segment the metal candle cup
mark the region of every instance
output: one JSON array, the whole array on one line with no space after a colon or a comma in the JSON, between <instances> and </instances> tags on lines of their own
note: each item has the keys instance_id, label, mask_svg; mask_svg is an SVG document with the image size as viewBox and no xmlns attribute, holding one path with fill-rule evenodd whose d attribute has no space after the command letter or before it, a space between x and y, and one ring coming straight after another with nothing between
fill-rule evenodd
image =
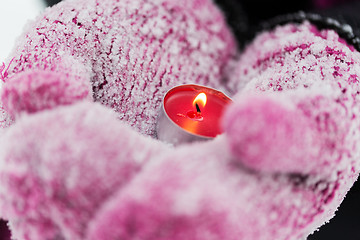
<instances>
[{"instance_id":1,"label":"metal candle cup","mask_svg":"<svg viewBox=\"0 0 360 240\"><path fill-rule=\"evenodd\" d=\"M217 90L203 86L192 84L182 85L173 88L167 92L163 100L157 125L157 136L159 140L177 145L178 144L194 141L199 141L212 139L222 133L221 122L221 118L227 105L231 103L231 99L221 92Z\"/></svg>"}]
</instances>

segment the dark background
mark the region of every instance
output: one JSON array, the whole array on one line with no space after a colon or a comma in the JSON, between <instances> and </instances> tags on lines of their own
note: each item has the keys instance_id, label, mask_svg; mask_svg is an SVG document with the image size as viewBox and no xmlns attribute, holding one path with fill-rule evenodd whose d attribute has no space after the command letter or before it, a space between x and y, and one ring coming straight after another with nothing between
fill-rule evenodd
<instances>
[{"instance_id":1,"label":"dark background","mask_svg":"<svg viewBox=\"0 0 360 240\"><path fill-rule=\"evenodd\" d=\"M224 10L229 23L232 27L238 39L241 47L247 42L243 39L250 39L252 35L250 34L262 22L282 14L296 12L300 10L318 12L325 15L330 15L336 18L346 19L354 28L359 28L360 24L360 5L357 1L345 0L330 0L327 6L317 6L310 0L297 1L283 0L222 0L215 0ZM315 233L308 238L308 240L360 240L360 182L357 181L344 200L334 218L327 224L323 226ZM57 3L59 0L46 0L49 6Z\"/></svg>"}]
</instances>

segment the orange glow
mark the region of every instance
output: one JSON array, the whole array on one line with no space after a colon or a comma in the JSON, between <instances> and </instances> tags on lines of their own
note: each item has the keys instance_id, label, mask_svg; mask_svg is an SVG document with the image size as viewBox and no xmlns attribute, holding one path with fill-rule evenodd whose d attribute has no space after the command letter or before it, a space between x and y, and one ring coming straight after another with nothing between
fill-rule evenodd
<instances>
[{"instance_id":1,"label":"orange glow","mask_svg":"<svg viewBox=\"0 0 360 240\"><path fill-rule=\"evenodd\" d=\"M200 104L200 102L203 108L205 106L207 101L207 97L205 93L199 93L195 99L194 98L193 105Z\"/></svg>"}]
</instances>

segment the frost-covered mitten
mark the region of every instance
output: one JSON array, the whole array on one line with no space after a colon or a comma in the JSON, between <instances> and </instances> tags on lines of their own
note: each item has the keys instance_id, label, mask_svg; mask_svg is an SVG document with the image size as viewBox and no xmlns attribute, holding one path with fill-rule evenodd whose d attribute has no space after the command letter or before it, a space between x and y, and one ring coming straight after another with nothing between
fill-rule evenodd
<instances>
[{"instance_id":1,"label":"frost-covered mitten","mask_svg":"<svg viewBox=\"0 0 360 240\"><path fill-rule=\"evenodd\" d=\"M142 239L171 240L190 239L198 240L227 239L298 239L306 236L331 217L359 173L359 141L356 130L359 123L357 106L359 102L358 68L359 54L330 30L319 30L310 23L290 24L265 32L256 38L233 67L227 66L234 52L234 42L216 7L206 0L170 1L79 1L64 1L35 22L35 32L25 35L7 75L3 96L5 106L15 120L3 137L0 152L1 167L0 210L10 221L14 236L20 239ZM212 141L171 148L155 140L142 136L123 123L131 124L142 133L151 135L163 92L175 83L191 81L221 87L224 69L229 70L228 88L233 90L235 103L228 109L224 122L225 134ZM88 101L90 97L116 110L116 115L103 106ZM40 89L49 82L50 95ZM15 82L24 85L18 92ZM44 76L54 73L49 81ZM60 92L52 91L58 84ZM75 91L75 85L83 91Z\"/></svg>"},{"instance_id":2,"label":"frost-covered mitten","mask_svg":"<svg viewBox=\"0 0 360 240\"><path fill-rule=\"evenodd\" d=\"M71 104L82 99L92 99L114 109L118 113L118 117L144 134L153 135L157 115L163 95L171 86L192 82L217 87L222 85L224 66L237 51L232 34L226 25L221 11L209 0L192 0L180 1L170 0L142 1L124 0L120 1L106 0L100 2L93 0L63 1L52 8L47 9L44 14L38 17L35 22L28 25L26 31L19 40L16 49L10 56L9 69L4 73L6 82L2 95L2 100L7 111L15 117L22 112L33 112L54 107L56 105ZM43 88L47 89L48 93L44 93Z\"/></svg>"},{"instance_id":3,"label":"frost-covered mitten","mask_svg":"<svg viewBox=\"0 0 360 240\"><path fill-rule=\"evenodd\" d=\"M1 128L12 125L1 134L1 160L0 181L2 194L1 203L1 214L10 220L14 237L21 239L82 239L89 220L110 195L118 190L137 172L142 160L150 158L150 151L162 151L151 143L156 140L145 140L144 147L140 142L143 137L122 125L127 123L143 134L153 135L158 111L163 95L171 86L192 82L218 87L223 84L224 68L236 52L236 44L220 10L209 0L190 0L124 1L106 0L102 1L68 0L47 10L26 28L2 73L5 83L1 92L2 108ZM93 99L116 111L117 121L96 104L78 105L77 102L89 102ZM104 164L102 170L97 164Z\"/></svg>"},{"instance_id":4,"label":"frost-covered mitten","mask_svg":"<svg viewBox=\"0 0 360 240\"><path fill-rule=\"evenodd\" d=\"M6 128L11 125L12 121L11 117L10 116L6 111L2 105L1 104L0 102L0 134L4 129L5 128Z\"/></svg>"},{"instance_id":5,"label":"frost-covered mitten","mask_svg":"<svg viewBox=\"0 0 360 240\"><path fill-rule=\"evenodd\" d=\"M124 123L119 121L113 111L95 103L85 102L21 117L5 133L1 139L1 149L0 153L1 165L0 212L2 216L9 220L13 239L84 239L84 234L88 223L94 216L102 204L114 194L130 182L134 176L140 172L144 164L153 156L158 156L165 152L167 147L160 142L140 135Z\"/></svg>"},{"instance_id":6,"label":"frost-covered mitten","mask_svg":"<svg viewBox=\"0 0 360 240\"><path fill-rule=\"evenodd\" d=\"M238 97L256 94L256 98L246 103L239 101L233 106L233 111L229 111L229 120L238 114L239 120L226 125L230 131L238 131L238 134L234 134L234 143L245 141L240 149L234 149L241 159L252 164L257 164L256 160L251 160L244 156L255 156L259 152L266 154L260 159L275 157L279 149L269 147L269 156L264 149L265 145L273 144L277 147L276 140L284 137L296 140L297 136L289 136L296 131L297 125L301 126L303 139L296 142L303 142L299 146L307 142L310 148L325 151L333 152L337 149L342 151L350 147L349 151L355 153L354 145L357 141L356 134L358 110L355 106L359 103L359 53L333 30L319 30L315 25L308 21L301 23L290 23L259 35L242 55L229 83L229 88L241 91ZM286 158L287 152L292 155L291 140L288 144L283 143L282 157ZM328 155L323 152L317 157L328 163ZM278 126L284 130L277 131L277 121L285 121ZM268 132L273 132L268 139L261 139ZM312 160L308 160L310 165L298 165L303 168L311 165ZM252 121L255 125L259 121L258 127L250 127ZM256 117L265 116L255 121L250 116ZM252 139L251 135L259 135L259 139ZM272 167L281 169L281 165L276 164ZM352 142L351 146L347 146L347 141ZM312 133L307 135L309 127ZM317 159L317 163L323 162ZM250 136L246 136L248 131ZM343 145L348 147L339 147Z\"/></svg>"},{"instance_id":7,"label":"frost-covered mitten","mask_svg":"<svg viewBox=\"0 0 360 240\"><path fill-rule=\"evenodd\" d=\"M332 195L323 201L320 209L306 225L314 227L333 216L334 212L346 193L358 176L360 168L360 136L358 130L360 126L360 82L360 54L351 43L357 42L355 37L348 39L341 38L335 31L325 27L326 24L343 26L342 31L351 34L349 25L341 25L334 20L324 20L318 15L294 14L293 23L289 22L262 33L250 44L240 58L228 84L229 88L239 92L235 98L234 104L229 109L224 123L229 143L236 162L249 169L265 173L274 173L301 174L303 185L311 185L316 189L316 179L335 185ZM314 24L321 20L323 25L319 27ZM330 189L319 193L319 197Z\"/></svg>"},{"instance_id":8,"label":"frost-covered mitten","mask_svg":"<svg viewBox=\"0 0 360 240\"><path fill-rule=\"evenodd\" d=\"M183 146L163 155L156 161L151 161L134 180L102 207L91 223L87 235L89 239L194 239L198 240L221 239L303 239L331 217L358 176L360 168L359 155L359 93L360 54L333 30L320 30L308 21L298 24L288 24L260 34L242 55L235 68L235 72L230 72L229 88L237 92L234 103L228 110L224 121L225 135L210 142Z\"/></svg>"}]
</instances>

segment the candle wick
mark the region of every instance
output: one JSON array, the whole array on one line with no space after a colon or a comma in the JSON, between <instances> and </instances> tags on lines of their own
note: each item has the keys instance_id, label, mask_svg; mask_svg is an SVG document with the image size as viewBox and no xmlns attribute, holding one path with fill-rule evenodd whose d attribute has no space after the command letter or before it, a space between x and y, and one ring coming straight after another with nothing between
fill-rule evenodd
<instances>
[{"instance_id":1,"label":"candle wick","mask_svg":"<svg viewBox=\"0 0 360 240\"><path fill-rule=\"evenodd\" d=\"M199 105L196 103L195 102L196 109L198 113L202 113L201 112Z\"/></svg>"}]
</instances>

